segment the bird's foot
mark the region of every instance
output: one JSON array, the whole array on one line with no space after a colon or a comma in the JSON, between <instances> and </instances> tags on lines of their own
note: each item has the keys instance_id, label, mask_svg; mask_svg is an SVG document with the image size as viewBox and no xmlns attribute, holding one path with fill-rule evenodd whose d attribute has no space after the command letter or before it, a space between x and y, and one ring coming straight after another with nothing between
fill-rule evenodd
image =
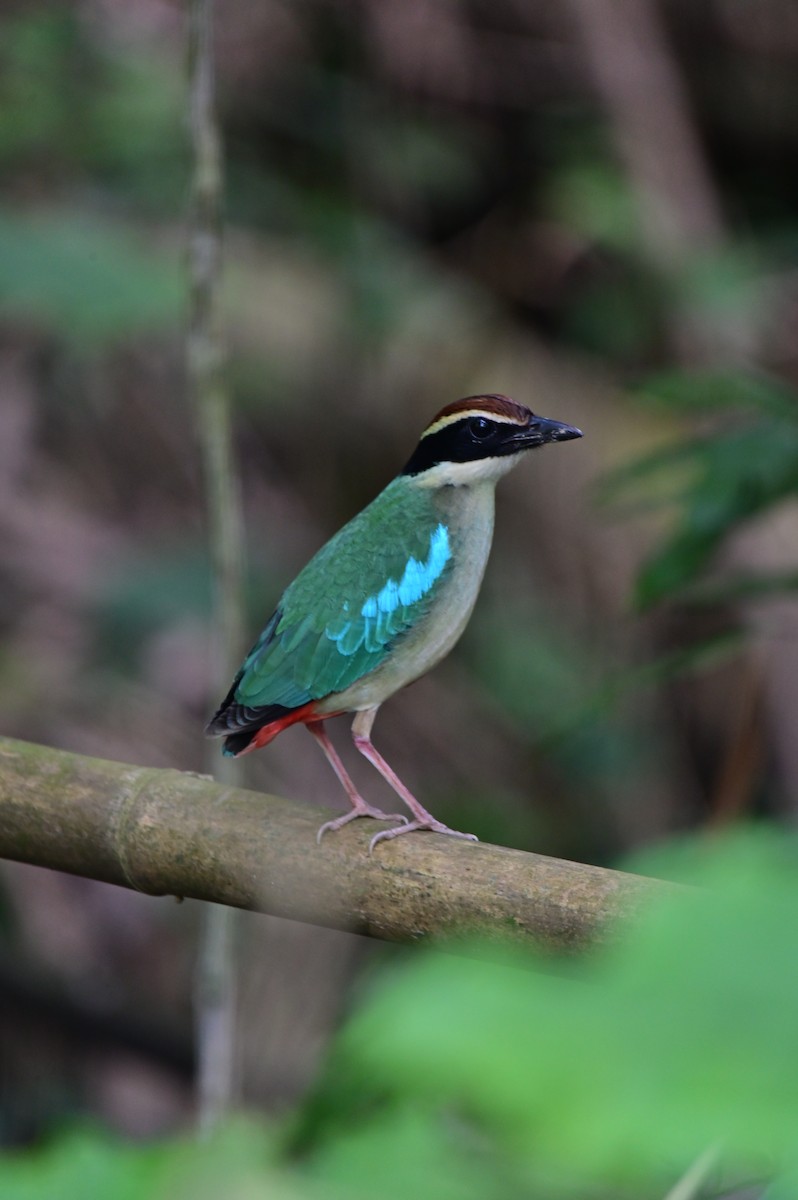
<instances>
[{"instance_id":1,"label":"bird's foot","mask_svg":"<svg viewBox=\"0 0 798 1200\"><path fill-rule=\"evenodd\" d=\"M397 820L407 823L408 819L405 815L397 813L387 814L363 801L359 804L354 804L350 811L339 817L326 822L320 827L317 833L317 844L319 844L325 833L336 831L355 819L362 817L368 817L378 820L392 821ZM402 832L402 826L398 826L397 831Z\"/></svg>"},{"instance_id":2,"label":"bird's foot","mask_svg":"<svg viewBox=\"0 0 798 1200\"><path fill-rule=\"evenodd\" d=\"M369 844L369 856L373 853L374 848L379 842L389 840L401 835L415 831L429 831L447 835L475 842L479 840L476 835L454 830L430 816L428 818L411 821L397 827L377 833L371 840Z\"/></svg>"}]
</instances>

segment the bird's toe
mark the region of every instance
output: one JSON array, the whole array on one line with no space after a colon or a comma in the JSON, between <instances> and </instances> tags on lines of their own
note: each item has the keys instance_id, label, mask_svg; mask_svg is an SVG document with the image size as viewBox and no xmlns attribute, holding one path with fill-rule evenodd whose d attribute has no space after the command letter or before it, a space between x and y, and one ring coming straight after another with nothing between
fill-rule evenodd
<instances>
[{"instance_id":1,"label":"bird's toe","mask_svg":"<svg viewBox=\"0 0 798 1200\"><path fill-rule=\"evenodd\" d=\"M369 844L369 854L371 855L376 845L383 841L387 841L404 834L416 831L428 831L447 835L474 842L479 840L477 836L473 834L454 830L433 818L426 820L410 821L400 826L380 832L373 836Z\"/></svg>"},{"instance_id":2,"label":"bird's toe","mask_svg":"<svg viewBox=\"0 0 798 1200\"><path fill-rule=\"evenodd\" d=\"M319 829L316 836L317 843L319 845L325 833L336 831L352 821L361 817L367 817L378 820L408 822L407 816L399 813L387 814L365 802L361 805L354 807L348 812L339 817L325 822ZM404 827L399 825L400 830Z\"/></svg>"}]
</instances>

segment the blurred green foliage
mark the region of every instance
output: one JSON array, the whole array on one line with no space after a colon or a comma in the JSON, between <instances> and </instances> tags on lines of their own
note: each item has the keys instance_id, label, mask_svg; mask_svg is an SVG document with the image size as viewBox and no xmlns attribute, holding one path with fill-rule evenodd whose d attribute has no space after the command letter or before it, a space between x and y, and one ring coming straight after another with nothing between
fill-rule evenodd
<instances>
[{"instance_id":1,"label":"blurred green foliage","mask_svg":"<svg viewBox=\"0 0 798 1200\"><path fill-rule=\"evenodd\" d=\"M490 698L519 739L560 775L578 795L583 817L580 833L592 847L592 856L605 854L602 832L593 826L597 813L605 826L609 800L623 789L630 777L639 778L656 769L659 747L649 728L629 710L629 695L639 696L652 683L638 670L623 670L606 643L598 644L563 624L540 595L522 605L491 608L474 616L475 630L467 636L466 653L483 695ZM492 804L481 817L491 823L495 818ZM683 671L699 665L697 661L678 663ZM499 840L491 824L485 834L492 840ZM530 837L521 845L541 844Z\"/></svg>"},{"instance_id":2,"label":"blurred green foliage","mask_svg":"<svg viewBox=\"0 0 798 1200\"><path fill-rule=\"evenodd\" d=\"M280 1132L234 1123L209 1144L178 1143L135 1149L84 1131L0 1160L0 1190L5 1200L92 1194L141 1200L169 1197L229 1195L341 1196L424 1197L659 1196L711 1149L725 1178L785 1178L779 1195L793 1195L786 1182L798 1169L798 1024L798 840L772 828L753 828L719 840L697 840L652 852L629 865L679 882L673 890L637 917L613 943L591 956L553 966L517 949L459 947L458 953L409 953L377 977L338 1038L317 1091Z\"/></svg>"},{"instance_id":3,"label":"blurred green foliage","mask_svg":"<svg viewBox=\"0 0 798 1200\"><path fill-rule=\"evenodd\" d=\"M636 601L643 608L667 598L691 599L690 586L703 581L722 542L748 521L798 493L798 396L778 380L742 372L669 373L650 379L643 394L673 413L712 419L702 433L693 426L674 444L643 456L613 474L604 492L627 503L657 500L677 510L671 530L642 569L637 582ZM762 592L795 587L794 571L780 577L766 576L761 582ZM746 580L737 578L730 581L730 594L753 594L758 590L756 576ZM723 583L716 583L707 594L715 601L724 597Z\"/></svg>"},{"instance_id":4,"label":"blurred green foliage","mask_svg":"<svg viewBox=\"0 0 798 1200\"><path fill-rule=\"evenodd\" d=\"M101 346L176 325L182 309L184 285L178 262L142 245L142 239L116 223L60 211L47 215L26 216L0 209L0 314L45 326L79 348L96 350Z\"/></svg>"},{"instance_id":5,"label":"blurred green foliage","mask_svg":"<svg viewBox=\"0 0 798 1200\"><path fill-rule=\"evenodd\" d=\"M140 1146L124 1143L96 1128L86 1127L71 1129L33 1154L9 1154L0 1159L0 1189L5 1200L84 1200L85 1196L116 1200L216 1200L223 1195L231 1200L255 1200L268 1186L268 1195L278 1200L301 1196L301 1191L287 1184L281 1186L272 1139L261 1126L241 1121L231 1123L210 1140L202 1144L190 1139Z\"/></svg>"},{"instance_id":6,"label":"blurred green foliage","mask_svg":"<svg viewBox=\"0 0 798 1200\"><path fill-rule=\"evenodd\" d=\"M160 216L181 211L187 176L186 141L182 127L183 85L168 49L150 45L145 55L133 40L109 38L80 18L73 6L58 3L17 9L3 20L0 44L0 168L23 184L34 179L49 184L48 204L69 199L70 189L81 185L87 173L108 192L124 194L125 202ZM33 198L25 188L20 197L28 202Z\"/></svg>"},{"instance_id":7,"label":"blurred green foliage","mask_svg":"<svg viewBox=\"0 0 798 1200\"><path fill-rule=\"evenodd\" d=\"M543 974L522 954L491 962L441 956L414 958L383 979L340 1038L323 1087L306 1115L302 1136L315 1176L332 1176L355 1191L368 1163L368 1183L383 1195L402 1195L403 1161L415 1153L449 1164L455 1179L468 1163L471 1186L458 1195L596 1194L658 1195L711 1145L722 1145L725 1167L741 1176L792 1170L798 1165L798 1034L794 1018L798 984L798 843L791 837L762 828L718 842L694 842L638 860L634 865L689 885L642 915L614 947L557 975Z\"/></svg>"},{"instance_id":8,"label":"blurred green foliage","mask_svg":"<svg viewBox=\"0 0 798 1200\"><path fill-rule=\"evenodd\" d=\"M117 667L134 672L148 636L187 614L206 618L211 610L211 576L204 547L183 544L167 553L157 554L121 564L118 572L108 575L96 596L92 627L95 640L94 651L101 661L113 661Z\"/></svg>"},{"instance_id":9,"label":"blurred green foliage","mask_svg":"<svg viewBox=\"0 0 798 1200\"><path fill-rule=\"evenodd\" d=\"M144 55L135 45L96 36L70 5L55 4L16 11L3 19L0 41L0 170L9 181L0 213L0 315L50 331L70 345L97 353L113 343L177 326L184 302L185 280L175 247L148 245L140 231L133 230L130 215L166 217L180 212L184 204L187 155L182 123L183 85L169 54L153 47Z\"/></svg>"}]
</instances>

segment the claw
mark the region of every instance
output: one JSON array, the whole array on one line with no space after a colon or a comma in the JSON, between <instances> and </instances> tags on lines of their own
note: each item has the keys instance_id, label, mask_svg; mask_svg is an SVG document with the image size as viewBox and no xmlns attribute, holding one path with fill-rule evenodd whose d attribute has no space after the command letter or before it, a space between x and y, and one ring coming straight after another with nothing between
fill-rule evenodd
<instances>
[{"instance_id":1,"label":"claw","mask_svg":"<svg viewBox=\"0 0 798 1200\"><path fill-rule=\"evenodd\" d=\"M407 823L408 819L405 815L396 813L388 814L363 802L361 805L354 805L350 811L339 817L326 822L318 830L316 839L318 845L326 832L335 832L353 820L362 817L368 817L378 820L396 820ZM403 830L400 825L399 831Z\"/></svg>"},{"instance_id":2,"label":"claw","mask_svg":"<svg viewBox=\"0 0 798 1200\"><path fill-rule=\"evenodd\" d=\"M369 844L369 856L373 853L374 848L379 842L389 840L406 833L426 830L475 842L479 840L476 835L454 830L433 818L427 820L416 820L391 829L379 832L373 836Z\"/></svg>"}]
</instances>

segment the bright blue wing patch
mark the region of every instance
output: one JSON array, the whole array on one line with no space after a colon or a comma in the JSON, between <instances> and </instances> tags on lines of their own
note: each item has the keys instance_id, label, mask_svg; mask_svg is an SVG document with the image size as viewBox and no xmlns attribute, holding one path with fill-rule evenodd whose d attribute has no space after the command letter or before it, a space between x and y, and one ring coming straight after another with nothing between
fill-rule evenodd
<instances>
[{"instance_id":1,"label":"bright blue wing patch","mask_svg":"<svg viewBox=\"0 0 798 1200\"><path fill-rule=\"evenodd\" d=\"M345 602L339 615L325 627L325 636L337 644L338 651L345 656L353 655L363 646L368 653L378 653L408 622L407 609L416 604L430 591L443 572L451 556L451 551L447 527L440 522L430 536L428 557L423 563L411 555L405 566L400 580L389 578L379 592L368 596L361 606L359 616L349 617L349 603Z\"/></svg>"},{"instance_id":2,"label":"bright blue wing patch","mask_svg":"<svg viewBox=\"0 0 798 1200\"><path fill-rule=\"evenodd\" d=\"M406 565L402 577L398 582L391 577L377 595L368 596L361 609L361 615L369 620L381 614L392 614L400 605L406 607L415 603L428 592L440 576L451 556L447 526L440 523L430 537L429 555L424 563L411 556Z\"/></svg>"},{"instance_id":3,"label":"bright blue wing patch","mask_svg":"<svg viewBox=\"0 0 798 1200\"><path fill-rule=\"evenodd\" d=\"M295 707L345 689L380 666L394 640L407 632L425 615L437 585L451 567L452 553L448 528L444 523L427 524L428 498L407 493L402 486L393 485L323 547L282 596L277 612L247 657L235 690L235 701L249 707L280 706ZM362 566L364 540L370 536L377 506L379 519L392 532L391 546L378 546ZM394 549L403 543L411 548L403 564Z\"/></svg>"}]
</instances>

